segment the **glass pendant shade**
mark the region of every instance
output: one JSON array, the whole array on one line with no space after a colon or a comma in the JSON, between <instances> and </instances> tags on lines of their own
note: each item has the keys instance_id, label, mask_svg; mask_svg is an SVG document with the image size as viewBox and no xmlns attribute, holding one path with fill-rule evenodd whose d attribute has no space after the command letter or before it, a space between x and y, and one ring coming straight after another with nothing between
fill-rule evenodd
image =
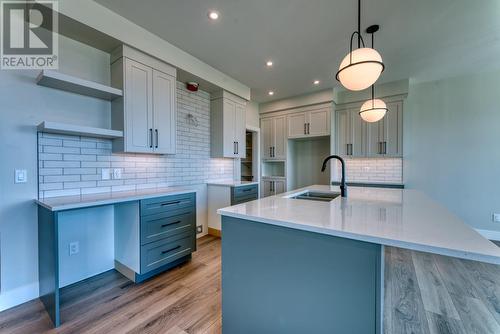
<instances>
[{"instance_id":1,"label":"glass pendant shade","mask_svg":"<svg viewBox=\"0 0 500 334\"><path fill-rule=\"evenodd\" d=\"M381 55L373 48L362 47L352 51L343 59L339 67L339 71L337 73L337 78L346 89L353 91L358 91L366 89L375 83L384 69Z\"/></svg>"},{"instance_id":2,"label":"glass pendant shade","mask_svg":"<svg viewBox=\"0 0 500 334\"><path fill-rule=\"evenodd\" d=\"M362 105L359 113L362 119L367 122L371 123L376 122L380 120L386 115L387 109L385 102L379 99L370 99Z\"/></svg>"}]
</instances>

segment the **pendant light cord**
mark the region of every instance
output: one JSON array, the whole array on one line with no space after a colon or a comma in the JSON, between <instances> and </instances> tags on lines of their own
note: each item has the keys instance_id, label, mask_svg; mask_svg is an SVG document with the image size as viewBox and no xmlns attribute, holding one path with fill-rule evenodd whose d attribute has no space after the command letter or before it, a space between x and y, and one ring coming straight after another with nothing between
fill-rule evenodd
<instances>
[{"instance_id":1,"label":"pendant light cord","mask_svg":"<svg viewBox=\"0 0 500 334\"><path fill-rule=\"evenodd\" d=\"M358 48L362 47L361 46L361 0L358 0Z\"/></svg>"}]
</instances>

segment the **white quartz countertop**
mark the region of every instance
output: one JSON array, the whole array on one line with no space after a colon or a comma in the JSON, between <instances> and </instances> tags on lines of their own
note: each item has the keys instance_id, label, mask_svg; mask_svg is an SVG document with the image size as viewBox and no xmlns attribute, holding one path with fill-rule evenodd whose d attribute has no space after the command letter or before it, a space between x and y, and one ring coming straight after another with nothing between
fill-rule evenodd
<instances>
[{"instance_id":1,"label":"white quartz countertop","mask_svg":"<svg viewBox=\"0 0 500 334\"><path fill-rule=\"evenodd\" d=\"M228 180L225 180L221 181L211 181L207 182L207 185L223 186L230 187L238 187L242 186L255 185L259 183L260 182L254 181L240 181Z\"/></svg>"},{"instance_id":2,"label":"white quartz countertop","mask_svg":"<svg viewBox=\"0 0 500 334\"><path fill-rule=\"evenodd\" d=\"M42 199L35 200L36 203L52 211L58 211L75 209L120 203L125 202L141 200L158 197L196 192L195 190L182 188L166 187L168 188L158 188L130 191L115 192L73 196L65 196Z\"/></svg>"},{"instance_id":3,"label":"white quartz countertop","mask_svg":"<svg viewBox=\"0 0 500 334\"><path fill-rule=\"evenodd\" d=\"M348 198L338 197L329 202L324 202L287 198L309 190L324 192L340 192L339 186L320 186L316 185L218 210L221 215L250 220L280 226L385 245L491 263L500 265L500 248L482 236L442 206L432 200L420 191L404 189L389 189L354 187L348 188Z\"/></svg>"}]
</instances>

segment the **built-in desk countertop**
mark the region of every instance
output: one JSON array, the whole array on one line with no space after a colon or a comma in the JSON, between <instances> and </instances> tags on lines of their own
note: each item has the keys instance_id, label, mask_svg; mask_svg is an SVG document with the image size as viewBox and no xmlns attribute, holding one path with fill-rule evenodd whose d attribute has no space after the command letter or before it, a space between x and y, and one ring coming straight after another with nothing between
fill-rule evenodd
<instances>
[{"instance_id":1,"label":"built-in desk countertop","mask_svg":"<svg viewBox=\"0 0 500 334\"><path fill-rule=\"evenodd\" d=\"M169 187L159 188L130 191L113 192L74 196L65 196L34 200L37 204L53 212L58 211L77 209L127 202L132 201L136 201L158 197L197 192L192 189Z\"/></svg>"}]
</instances>

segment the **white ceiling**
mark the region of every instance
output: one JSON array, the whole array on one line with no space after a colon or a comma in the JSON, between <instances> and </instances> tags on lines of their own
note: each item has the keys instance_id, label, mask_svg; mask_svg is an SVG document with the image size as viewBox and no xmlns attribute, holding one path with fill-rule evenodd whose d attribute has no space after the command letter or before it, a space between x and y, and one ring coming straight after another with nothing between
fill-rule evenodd
<instances>
[{"instance_id":1,"label":"white ceiling","mask_svg":"<svg viewBox=\"0 0 500 334\"><path fill-rule=\"evenodd\" d=\"M333 87L337 84L334 78L338 65L348 51L350 34L356 29L357 1L352 0L102 0L96 1L252 88L252 99L259 102L265 102ZM432 80L477 70L486 71L492 66L500 69L500 0L362 0L362 29L372 24L380 24L381 30L375 35L375 46L382 55L386 68L379 82L387 82L411 77L417 80ZM210 22L206 13L211 9L217 9L221 15L218 21ZM275 66L267 70L265 63L267 59L273 59ZM322 80L319 86L312 86L313 79ZM269 90L276 91L273 97L266 95ZM370 44L370 38L366 36L366 42Z\"/></svg>"}]
</instances>

